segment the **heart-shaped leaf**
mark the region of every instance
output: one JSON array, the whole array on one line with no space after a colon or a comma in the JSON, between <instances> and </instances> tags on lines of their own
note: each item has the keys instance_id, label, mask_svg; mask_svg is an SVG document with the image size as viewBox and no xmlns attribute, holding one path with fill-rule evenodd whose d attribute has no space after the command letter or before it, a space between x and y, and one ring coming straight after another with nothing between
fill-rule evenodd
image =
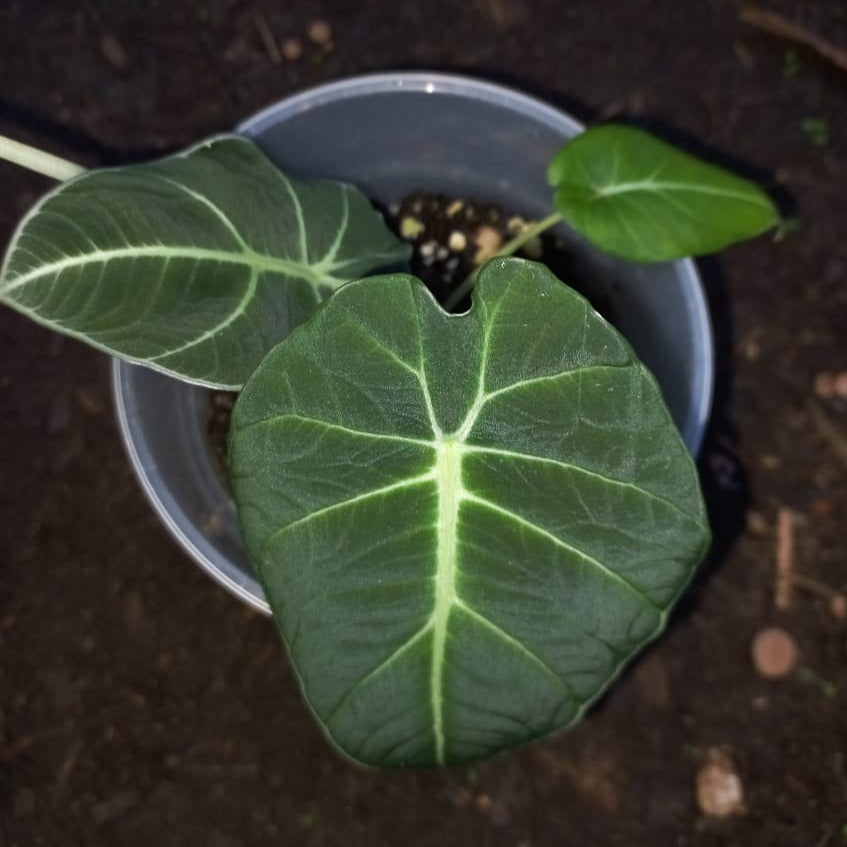
<instances>
[{"instance_id":1,"label":"heart-shaped leaf","mask_svg":"<svg viewBox=\"0 0 847 847\"><path fill-rule=\"evenodd\" d=\"M623 125L602 125L590 129L566 144L549 165L548 180L555 188L554 202L558 211L567 222L604 251L632 261L656 262L715 252L731 244L766 231L779 223L779 214L769 197L754 183L684 153L648 133Z\"/></svg>"},{"instance_id":2,"label":"heart-shaped leaf","mask_svg":"<svg viewBox=\"0 0 847 847\"><path fill-rule=\"evenodd\" d=\"M417 280L405 275L370 278L345 287L263 361L236 404L231 439L232 480L246 544L262 580L309 704L330 737L351 757L368 763L391 766L461 762L546 734L577 720L633 654L662 629L669 609L704 552L709 535L694 468L652 378L625 342L586 302L539 264L498 258L482 269L469 313L449 316Z\"/></svg>"},{"instance_id":3,"label":"heart-shaped leaf","mask_svg":"<svg viewBox=\"0 0 847 847\"><path fill-rule=\"evenodd\" d=\"M409 248L391 234L363 194L351 186L322 180L298 180L283 175L249 139L224 135L157 162L86 173L58 187L35 206L18 227L0 275L0 300L46 325L127 359L205 385L239 389L269 349L314 312L317 303L344 283L375 270L406 262Z\"/></svg>"}]
</instances>

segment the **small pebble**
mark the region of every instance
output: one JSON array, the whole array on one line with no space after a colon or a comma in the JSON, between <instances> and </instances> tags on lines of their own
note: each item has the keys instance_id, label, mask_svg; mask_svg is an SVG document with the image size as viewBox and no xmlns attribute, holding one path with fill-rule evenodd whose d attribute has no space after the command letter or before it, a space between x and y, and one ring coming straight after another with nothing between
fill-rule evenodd
<instances>
[{"instance_id":1,"label":"small pebble","mask_svg":"<svg viewBox=\"0 0 847 847\"><path fill-rule=\"evenodd\" d=\"M460 252L464 250L467 244L467 239L464 233L454 229L449 235L448 244L449 249L454 252Z\"/></svg>"},{"instance_id":2,"label":"small pebble","mask_svg":"<svg viewBox=\"0 0 847 847\"><path fill-rule=\"evenodd\" d=\"M489 812L492 806L492 800L487 794L480 794L475 797L474 803L479 810L483 812Z\"/></svg>"},{"instance_id":3,"label":"small pebble","mask_svg":"<svg viewBox=\"0 0 847 847\"><path fill-rule=\"evenodd\" d=\"M464 205L463 201L459 200L453 200L446 209L446 215L450 218L454 217L462 209Z\"/></svg>"},{"instance_id":4,"label":"small pebble","mask_svg":"<svg viewBox=\"0 0 847 847\"><path fill-rule=\"evenodd\" d=\"M430 240L422 244L419 249L420 254L423 259L431 258L434 256L437 246L435 241Z\"/></svg>"},{"instance_id":5,"label":"small pebble","mask_svg":"<svg viewBox=\"0 0 847 847\"><path fill-rule=\"evenodd\" d=\"M840 594L835 594L830 598L829 605L829 611L833 618L843 621L843 620L847 619L847 596Z\"/></svg>"},{"instance_id":6,"label":"small pebble","mask_svg":"<svg viewBox=\"0 0 847 847\"><path fill-rule=\"evenodd\" d=\"M759 341L754 338L750 338L741 343L744 356L750 361L758 361L761 355L761 347Z\"/></svg>"},{"instance_id":7,"label":"small pebble","mask_svg":"<svg viewBox=\"0 0 847 847\"><path fill-rule=\"evenodd\" d=\"M777 627L768 627L758 632L754 638L751 647L751 651L754 667L760 676L771 679L783 678L791 674L796 667L799 659L799 651L793 637L784 629Z\"/></svg>"},{"instance_id":8,"label":"small pebble","mask_svg":"<svg viewBox=\"0 0 847 847\"><path fill-rule=\"evenodd\" d=\"M718 748L711 748L707 754L706 761L697 774L696 785L698 806L703 814L716 818L726 818L745 813L745 809L742 783L729 756Z\"/></svg>"},{"instance_id":9,"label":"small pebble","mask_svg":"<svg viewBox=\"0 0 847 847\"><path fill-rule=\"evenodd\" d=\"M423 222L412 216L407 215L402 218L400 225L400 231L401 237L407 240L413 240L422 234L425 230L425 226Z\"/></svg>"},{"instance_id":10,"label":"small pebble","mask_svg":"<svg viewBox=\"0 0 847 847\"><path fill-rule=\"evenodd\" d=\"M332 39L332 31L329 23L325 20L321 19L317 19L310 23L308 27L307 33L310 40L319 45L325 45L331 43Z\"/></svg>"},{"instance_id":11,"label":"small pebble","mask_svg":"<svg viewBox=\"0 0 847 847\"><path fill-rule=\"evenodd\" d=\"M813 388L815 395L821 399L831 399L835 394L835 374L829 371L822 371L815 376L813 383Z\"/></svg>"},{"instance_id":12,"label":"small pebble","mask_svg":"<svg viewBox=\"0 0 847 847\"><path fill-rule=\"evenodd\" d=\"M282 41L281 46L280 46L283 57L288 61L296 61L301 58L303 51L301 42L295 38L289 38Z\"/></svg>"},{"instance_id":13,"label":"small pebble","mask_svg":"<svg viewBox=\"0 0 847 847\"><path fill-rule=\"evenodd\" d=\"M751 509L747 514L747 528L753 534L762 536L767 535L770 531L770 527L767 520L762 513Z\"/></svg>"},{"instance_id":14,"label":"small pebble","mask_svg":"<svg viewBox=\"0 0 847 847\"><path fill-rule=\"evenodd\" d=\"M519 216L512 216L507 222L507 228L508 232L514 235L522 231L526 226L526 220Z\"/></svg>"},{"instance_id":15,"label":"small pebble","mask_svg":"<svg viewBox=\"0 0 847 847\"><path fill-rule=\"evenodd\" d=\"M478 228L475 233L473 239L478 248L474 257L474 263L478 265L495 255L499 249L502 243L502 239L498 230L492 226L484 225Z\"/></svg>"},{"instance_id":16,"label":"small pebble","mask_svg":"<svg viewBox=\"0 0 847 847\"><path fill-rule=\"evenodd\" d=\"M828 371L822 371L815 376L813 384L814 392L819 399L830 400L834 398L847 399L847 371L836 372Z\"/></svg>"}]
</instances>

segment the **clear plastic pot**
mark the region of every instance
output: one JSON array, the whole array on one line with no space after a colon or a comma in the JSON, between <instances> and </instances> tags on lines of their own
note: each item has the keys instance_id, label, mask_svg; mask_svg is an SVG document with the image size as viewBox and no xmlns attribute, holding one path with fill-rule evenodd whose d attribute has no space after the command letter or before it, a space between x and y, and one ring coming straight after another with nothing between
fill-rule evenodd
<instances>
[{"instance_id":1,"label":"clear plastic pot","mask_svg":"<svg viewBox=\"0 0 847 847\"><path fill-rule=\"evenodd\" d=\"M503 87L453 75L403 72L359 77L315 88L281 101L244 122L237 130L253 138L278 165L297 175L330 177L353 182L373 198L387 204L418 188L491 201L527 218L540 218L550 212L551 192L545 181L546 164L563 142L583 129L577 121L535 99ZM140 367L114 362L114 394L121 431L137 476L157 513L180 544L211 576L247 603L267 612L267 603L243 551L234 508L214 466L207 438L208 392ZM593 293L609 304L614 321L656 376L691 453L698 452L709 414L713 379L712 337L706 303L694 263L687 261L647 266L629 265L598 254L563 229L597 279Z\"/></svg>"}]
</instances>

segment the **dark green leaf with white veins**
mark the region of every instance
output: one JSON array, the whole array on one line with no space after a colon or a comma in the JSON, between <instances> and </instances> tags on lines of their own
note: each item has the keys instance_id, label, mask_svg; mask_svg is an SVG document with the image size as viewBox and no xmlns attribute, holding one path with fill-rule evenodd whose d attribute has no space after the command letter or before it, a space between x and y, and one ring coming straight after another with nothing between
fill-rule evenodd
<instances>
[{"instance_id":1,"label":"dark green leaf with white veins","mask_svg":"<svg viewBox=\"0 0 847 847\"><path fill-rule=\"evenodd\" d=\"M568 223L604 251L632 261L662 261L713 252L766 231L779 223L779 214L769 197L754 183L687 154L643 131L620 125L602 125L590 129L573 139L553 158L548 170L548 180L555 188L554 202L557 210Z\"/></svg>"},{"instance_id":2,"label":"dark green leaf with white veins","mask_svg":"<svg viewBox=\"0 0 847 847\"><path fill-rule=\"evenodd\" d=\"M235 409L230 446L233 485L246 544L260 575L310 706L332 740L352 758L380 766L426 765L467 761L551 732L576 721L633 654L664 627L667 613L704 552L709 535L693 464L649 375L617 332L540 264L498 258L482 269L469 313L446 315L418 280L405 275L378 277L346 285L307 323L269 354L243 391Z\"/></svg>"},{"instance_id":3,"label":"dark green leaf with white veins","mask_svg":"<svg viewBox=\"0 0 847 847\"><path fill-rule=\"evenodd\" d=\"M347 281L407 260L409 249L391 234L365 197L352 186L321 180L296 180L281 173L250 140L224 135L154 163L89 172L58 187L35 206L18 227L0 275L0 300L38 321L126 359L206 385L239 388L269 349L314 312L316 304Z\"/></svg>"}]
</instances>

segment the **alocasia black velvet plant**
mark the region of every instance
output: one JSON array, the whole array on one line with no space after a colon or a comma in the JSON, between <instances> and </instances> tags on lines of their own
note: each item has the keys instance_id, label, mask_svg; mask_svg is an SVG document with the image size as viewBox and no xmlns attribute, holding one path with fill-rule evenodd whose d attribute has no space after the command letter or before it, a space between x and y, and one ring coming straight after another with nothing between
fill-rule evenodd
<instances>
[{"instance_id":1,"label":"alocasia black velvet plant","mask_svg":"<svg viewBox=\"0 0 847 847\"><path fill-rule=\"evenodd\" d=\"M355 760L386 767L466 762L573 724L635 654L662 630L672 606L708 547L710 535L695 468L652 377L617 331L543 265L510 257L530 236L563 221L603 250L633 261L661 261L716 250L778 224L777 211L760 188L630 127L602 124L568 142L548 167L555 211L529 227L455 291L444 309L419 280L401 271L409 253L362 194L350 185L285 176L248 139L220 136L157 162L74 175L36 204L13 236L0 276L0 300L36 321L128 360L204 386L241 390L230 431L231 484L247 550L264 587L306 700L331 741ZM472 289L472 306L460 315L448 310Z\"/></svg>"}]
</instances>

